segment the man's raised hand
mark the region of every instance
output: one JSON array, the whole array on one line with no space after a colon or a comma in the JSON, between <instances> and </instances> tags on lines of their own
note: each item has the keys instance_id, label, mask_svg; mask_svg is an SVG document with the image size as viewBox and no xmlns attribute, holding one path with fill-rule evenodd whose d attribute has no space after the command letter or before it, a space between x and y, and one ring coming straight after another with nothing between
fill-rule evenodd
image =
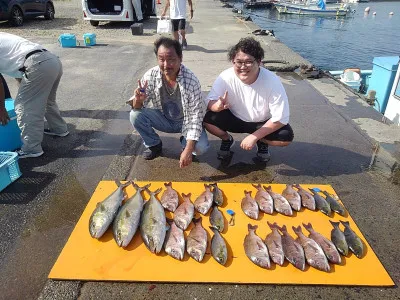
<instances>
[{"instance_id":1,"label":"man's raised hand","mask_svg":"<svg viewBox=\"0 0 400 300\"><path fill-rule=\"evenodd\" d=\"M215 107L215 112L219 112L221 111L229 108L228 98L227 97L228 93L226 90L224 94L221 98L221 95L217 101L216 100Z\"/></svg>"},{"instance_id":2,"label":"man's raised hand","mask_svg":"<svg viewBox=\"0 0 400 300\"><path fill-rule=\"evenodd\" d=\"M146 90L148 83L146 80L143 86L140 80L138 80L138 87L134 90L134 94L126 103L130 105L134 108L140 108L143 104L143 103L147 96L146 91Z\"/></svg>"}]
</instances>

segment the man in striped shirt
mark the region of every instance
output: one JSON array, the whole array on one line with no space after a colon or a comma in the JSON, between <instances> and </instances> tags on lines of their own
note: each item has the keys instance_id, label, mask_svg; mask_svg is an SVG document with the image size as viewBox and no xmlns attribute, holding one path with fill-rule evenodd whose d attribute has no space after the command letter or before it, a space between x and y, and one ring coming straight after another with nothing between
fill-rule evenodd
<instances>
[{"instance_id":1,"label":"man in striped shirt","mask_svg":"<svg viewBox=\"0 0 400 300\"><path fill-rule=\"evenodd\" d=\"M201 96L201 86L196 76L182 64L182 50L178 41L163 36L154 43L154 50L159 65L148 70L140 80L134 94L128 102L132 107L130 115L130 120L133 126L143 139L144 144L147 148L143 155L144 159L151 160L162 154L162 142L155 129L165 133L181 133L181 143L183 150L180 157L180 168L187 167L192 161L192 154L200 155L206 151L209 147L207 135L202 125L203 118L206 112L206 107Z\"/></svg>"}]
</instances>

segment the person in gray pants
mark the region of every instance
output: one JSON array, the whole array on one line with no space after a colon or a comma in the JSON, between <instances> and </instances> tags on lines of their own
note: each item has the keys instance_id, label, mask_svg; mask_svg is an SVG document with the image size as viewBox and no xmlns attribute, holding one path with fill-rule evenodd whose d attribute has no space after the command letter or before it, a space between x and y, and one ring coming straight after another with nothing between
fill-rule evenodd
<instances>
[{"instance_id":1,"label":"person in gray pants","mask_svg":"<svg viewBox=\"0 0 400 300\"><path fill-rule=\"evenodd\" d=\"M15 109L18 125L21 130L22 146L17 152L20 158L39 157L44 153L41 145L44 133L49 135L65 137L69 134L66 123L61 116L56 100L56 93L62 74L62 64L58 57L45 49L40 45L29 41L21 37L6 33L0 32L0 73L16 78L20 83L17 95L15 99ZM6 125L9 119L5 106L4 95L4 86L0 80L0 125ZM46 118L49 129L44 129L44 118Z\"/></svg>"}]
</instances>

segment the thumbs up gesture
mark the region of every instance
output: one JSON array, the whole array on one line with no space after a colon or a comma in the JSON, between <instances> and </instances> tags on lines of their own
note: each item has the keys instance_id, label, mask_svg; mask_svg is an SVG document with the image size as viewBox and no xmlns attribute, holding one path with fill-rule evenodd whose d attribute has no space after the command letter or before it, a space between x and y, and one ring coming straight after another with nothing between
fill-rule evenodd
<instances>
[{"instance_id":1,"label":"thumbs up gesture","mask_svg":"<svg viewBox=\"0 0 400 300\"><path fill-rule=\"evenodd\" d=\"M227 97L228 93L226 90L224 94L221 98L221 95L218 100L214 103L213 111L215 112L219 112L221 111L229 108L228 98Z\"/></svg>"}]
</instances>

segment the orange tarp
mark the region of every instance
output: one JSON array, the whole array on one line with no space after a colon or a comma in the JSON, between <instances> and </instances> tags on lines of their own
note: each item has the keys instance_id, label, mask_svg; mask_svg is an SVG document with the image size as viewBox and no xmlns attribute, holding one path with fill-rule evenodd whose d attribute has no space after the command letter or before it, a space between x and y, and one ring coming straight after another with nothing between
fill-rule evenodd
<instances>
[{"instance_id":1,"label":"orange tarp","mask_svg":"<svg viewBox=\"0 0 400 300\"><path fill-rule=\"evenodd\" d=\"M299 284L347 285L392 286L394 283L365 239L350 215L344 218L334 213L331 218L318 211L313 212L304 208L290 217L275 213L273 215L261 214L258 221L251 220L241 210L241 200L244 195L244 190L251 190L254 197L256 190L250 183L218 183L226 198L221 210L226 220L223 235L228 246L229 257L226 266L219 265L211 255L209 246L203 261L199 264L186 253L183 261L175 260L163 251L158 255L152 254L143 243L138 230L132 241L126 249L118 247L115 242L110 228L100 240L94 239L89 235L89 219L98 202L103 200L117 188L113 181L101 181L98 186L49 275L51 279L119 281L199 282ZM273 265L270 270L262 269L251 262L245 254L243 244L248 224L258 225L257 233L263 240L270 231L267 221L287 226L291 235L296 237L291 227L311 222L315 230L329 238L332 227L329 221L349 220L352 229L361 237L367 248L366 255L360 260L352 254L342 258L342 265L331 265L331 273L326 273L307 266L305 271L300 271L286 261L282 267ZM204 190L204 183L196 182L173 182L173 188L180 193L191 193L193 202ZM305 188L317 187L331 193L336 194L331 185L301 185ZM140 186L150 183L152 192L160 187L164 187L163 182L136 182ZM227 208L235 211L236 226L227 226L230 217L227 213ZM210 245L212 233L209 227L209 212L203 219L203 225L209 233L208 240ZM272 184L273 191L281 193L286 186L282 184ZM126 190L130 197L136 191L130 185ZM148 194L144 192L144 198L149 199ZM193 224L185 232L186 237ZM166 216L172 218L172 214L168 212ZM303 233L307 232L303 227Z\"/></svg>"}]
</instances>

